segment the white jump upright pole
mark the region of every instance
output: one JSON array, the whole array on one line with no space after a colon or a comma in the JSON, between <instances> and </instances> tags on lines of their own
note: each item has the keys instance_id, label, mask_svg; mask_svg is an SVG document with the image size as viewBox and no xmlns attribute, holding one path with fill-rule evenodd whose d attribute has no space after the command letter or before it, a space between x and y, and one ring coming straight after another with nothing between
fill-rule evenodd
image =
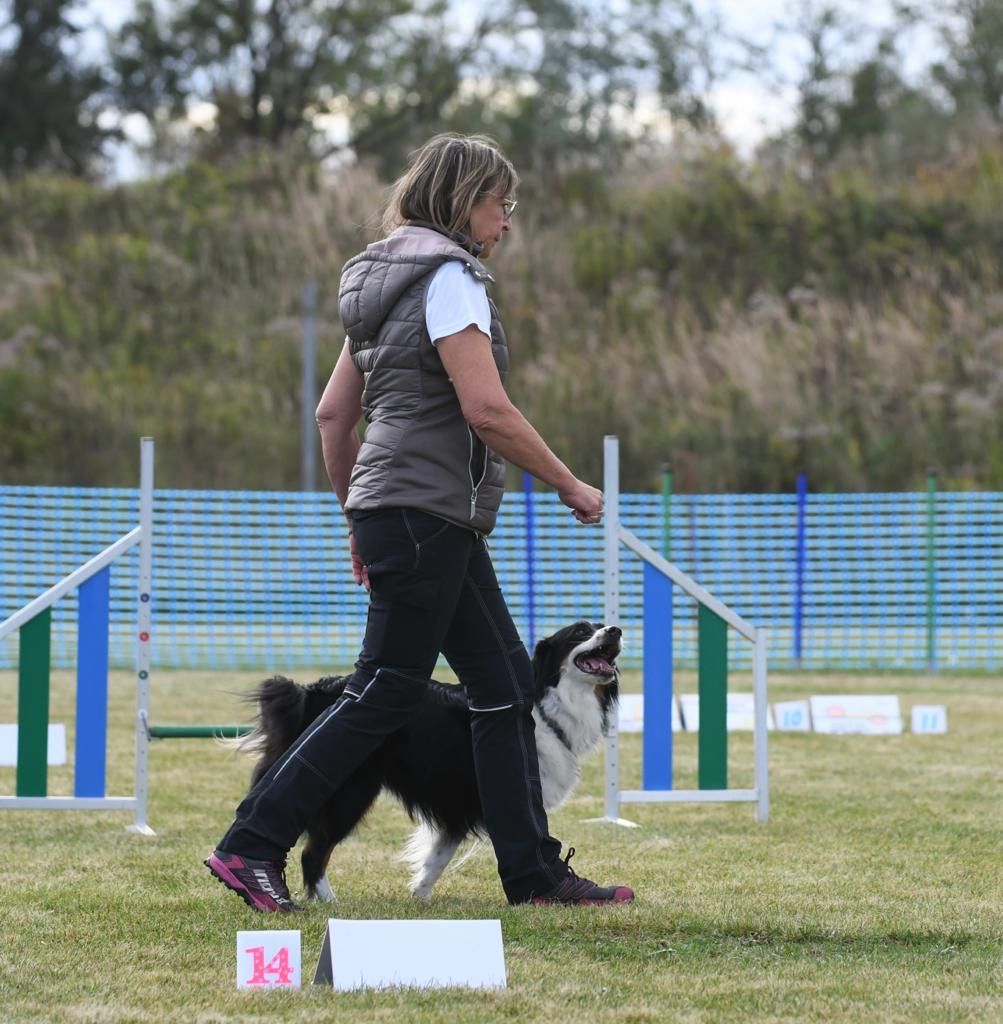
<instances>
[{"instance_id":1,"label":"white jump upright pole","mask_svg":"<svg viewBox=\"0 0 1003 1024\"><path fill-rule=\"evenodd\" d=\"M604 620L607 625L617 625L620 621L619 555L620 534L619 513L619 465L618 438L608 434L604 439L604 475L603 484L604 506ZM618 731L617 715L611 715L608 727L606 745L604 817L589 821L612 823L627 827L638 827L634 823L620 817Z\"/></svg>"},{"instance_id":2,"label":"white jump upright pole","mask_svg":"<svg viewBox=\"0 0 1003 1024\"><path fill-rule=\"evenodd\" d=\"M142 437L141 443L140 504L139 513L141 536L139 548L139 568L137 602L136 679L135 821L127 830L145 835L155 835L147 820L148 786L149 722L150 684L149 678L151 659L150 655L152 611L153 509L154 466L154 438Z\"/></svg>"},{"instance_id":3,"label":"white jump upright pole","mask_svg":"<svg viewBox=\"0 0 1003 1024\"><path fill-rule=\"evenodd\" d=\"M619 499L618 438L607 435L604 439L604 479L603 483L604 505L604 559L605 571L604 620L606 624L617 624L620 618L619 597ZM604 815L607 821L614 822L619 818L619 784L618 723L615 716L611 716L606 745L606 770Z\"/></svg>"},{"instance_id":4,"label":"white jump upright pole","mask_svg":"<svg viewBox=\"0 0 1003 1024\"><path fill-rule=\"evenodd\" d=\"M768 747L768 710L767 663L768 631L763 627L757 627L753 658L754 718L754 738L755 784L757 797L756 816L758 821L767 822L769 815Z\"/></svg>"}]
</instances>

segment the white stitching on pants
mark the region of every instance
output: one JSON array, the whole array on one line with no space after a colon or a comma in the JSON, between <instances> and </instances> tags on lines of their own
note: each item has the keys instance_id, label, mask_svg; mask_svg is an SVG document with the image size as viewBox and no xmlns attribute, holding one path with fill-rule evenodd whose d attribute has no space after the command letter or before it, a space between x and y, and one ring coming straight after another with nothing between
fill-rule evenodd
<instances>
[{"instance_id":1,"label":"white stitching on pants","mask_svg":"<svg viewBox=\"0 0 1003 1024\"><path fill-rule=\"evenodd\" d=\"M512 704L508 704L499 706L484 708L475 707L471 704L468 709L473 712L483 713L500 711L510 709L517 705Z\"/></svg>"},{"instance_id":2,"label":"white stitching on pants","mask_svg":"<svg viewBox=\"0 0 1003 1024\"><path fill-rule=\"evenodd\" d=\"M323 724L329 721L347 705L346 701L333 708L329 714L322 716L316 720L312 727L308 729L300 739L287 753L281 765L272 778L273 783L285 769L294 757L296 757L303 746L317 731ZM370 687L376 682L382 669L378 669L357 699L361 701Z\"/></svg>"},{"instance_id":3,"label":"white stitching on pants","mask_svg":"<svg viewBox=\"0 0 1003 1024\"><path fill-rule=\"evenodd\" d=\"M516 716L515 724L523 760L525 785L524 790L529 818L535 824L537 835L541 841L550 835L545 810L542 822L534 812L532 793L533 786L530 780L528 746L525 738L523 716ZM520 691L509 651L504 649L504 642L497 624L478 588L469 578L469 562L464 586L469 586L478 605L498 641L508 667L510 679L514 685L520 698L524 695ZM553 866L544 861L539 841L536 846L537 861L542 873L556 886L560 880L553 874ZM542 808L542 792L540 804Z\"/></svg>"},{"instance_id":4,"label":"white stitching on pants","mask_svg":"<svg viewBox=\"0 0 1003 1024\"><path fill-rule=\"evenodd\" d=\"M478 605L489 625L499 645L499 650L503 653L505 662L508 668L509 678L516 692L517 703L521 704L527 702L523 699L529 696L522 692L519 686L518 679L511 661L510 652L505 647L503 638L495 620L476 585L472 583L468 573L465 579L465 586L469 586Z\"/></svg>"}]
</instances>

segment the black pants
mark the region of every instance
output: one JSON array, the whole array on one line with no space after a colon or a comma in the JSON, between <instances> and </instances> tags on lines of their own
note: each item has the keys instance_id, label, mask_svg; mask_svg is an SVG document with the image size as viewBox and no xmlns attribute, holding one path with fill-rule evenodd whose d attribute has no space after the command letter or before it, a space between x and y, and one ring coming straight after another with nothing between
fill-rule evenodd
<instances>
[{"instance_id":1,"label":"black pants","mask_svg":"<svg viewBox=\"0 0 1003 1024\"><path fill-rule=\"evenodd\" d=\"M225 851L263 859L281 859L295 843L311 815L380 744L405 723L441 651L464 686L471 707L474 756L486 827L493 845L504 890L511 903L551 890L566 874L558 840L550 837L542 798L532 712L533 677L530 658L518 635L501 592L486 545L473 532L411 508L354 514L353 523L357 550L367 565L372 588L363 648L343 700L317 719L240 803L234 824L219 845Z\"/></svg>"}]
</instances>

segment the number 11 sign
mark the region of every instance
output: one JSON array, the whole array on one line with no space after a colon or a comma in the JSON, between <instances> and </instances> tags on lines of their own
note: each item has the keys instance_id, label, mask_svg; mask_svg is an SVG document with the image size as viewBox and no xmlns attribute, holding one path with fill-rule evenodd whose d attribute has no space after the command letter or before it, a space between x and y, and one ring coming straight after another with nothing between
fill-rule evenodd
<instances>
[{"instance_id":1,"label":"number 11 sign","mask_svg":"<svg viewBox=\"0 0 1003 1024\"><path fill-rule=\"evenodd\" d=\"M236 957L236 976L238 988L262 989L281 988L299 988L301 984L301 955L300 932L296 930L281 931L241 931L237 932Z\"/></svg>"}]
</instances>

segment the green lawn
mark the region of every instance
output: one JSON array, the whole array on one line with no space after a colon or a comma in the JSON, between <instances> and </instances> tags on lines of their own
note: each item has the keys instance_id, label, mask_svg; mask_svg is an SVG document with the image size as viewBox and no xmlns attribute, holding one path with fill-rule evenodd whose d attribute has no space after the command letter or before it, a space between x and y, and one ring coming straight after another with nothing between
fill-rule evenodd
<instances>
[{"instance_id":1,"label":"green lawn","mask_svg":"<svg viewBox=\"0 0 1003 1024\"><path fill-rule=\"evenodd\" d=\"M329 989L247 994L234 988L235 936L239 929L290 926L289 918L258 917L211 879L201 861L227 825L248 779L249 761L209 740L162 741L152 748L150 818L156 837L127 835L128 814L0 811L4 867L0 883L0 1021L86 1022L417 1021L1003 1021L1003 681L989 678L776 675L770 680L771 700L828 692L898 693L906 716L912 703L946 703L950 730L945 737L840 737L770 734L772 819L758 825L751 805L629 805L623 811L640 829L582 823L602 813L601 755L591 761L573 801L552 816L552 832L577 848L575 868L596 880L630 883L639 896L631 908L507 908L486 847L444 878L429 905L411 902L397 852L409 829L405 815L387 800L334 856L332 878L341 899L335 908L315 906L292 922L303 932L304 973L312 978L327 918L501 918L510 986L500 994L458 991L333 994ZM247 716L236 698L258 678L256 674L154 673L154 722L240 721ZM112 675L111 792L132 793L132 675ZM751 738L731 734L731 785L751 785ZM52 720L72 723L72 679L55 675ZM640 786L640 738L623 736L624 786ZM677 784L693 783L695 739L676 737ZM0 721L14 721L16 678L0 672ZM71 791L69 770L51 769L50 794ZM14 769L0 769L0 793L14 792ZM299 887L298 862L289 881Z\"/></svg>"}]
</instances>

